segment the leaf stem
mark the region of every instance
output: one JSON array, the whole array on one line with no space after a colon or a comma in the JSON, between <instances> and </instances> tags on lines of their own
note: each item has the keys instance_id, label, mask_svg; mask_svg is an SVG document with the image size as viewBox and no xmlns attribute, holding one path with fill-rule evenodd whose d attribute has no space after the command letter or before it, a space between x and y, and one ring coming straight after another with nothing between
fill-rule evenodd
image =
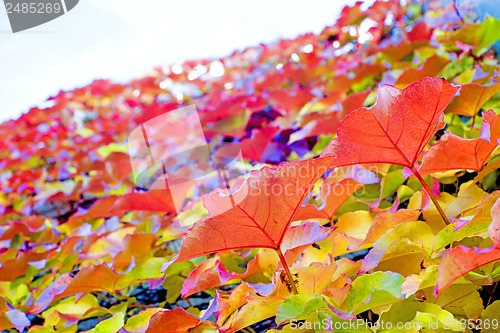
<instances>
[{"instance_id":1,"label":"leaf stem","mask_svg":"<svg viewBox=\"0 0 500 333\"><path fill-rule=\"evenodd\" d=\"M472 118L471 127L470 125L470 130L472 130L474 128L475 124L475 120L476 116L473 116Z\"/></svg>"},{"instance_id":2,"label":"leaf stem","mask_svg":"<svg viewBox=\"0 0 500 333\"><path fill-rule=\"evenodd\" d=\"M276 251L283 266L287 275L292 291L294 294L298 294L298 292L292 274L290 270L283 254L280 247L279 246L274 250Z\"/></svg>"},{"instance_id":3,"label":"leaf stem","mask_svg":"<svg viewBox=\"0 0 500 333\"><path fill-rule=\"evenodd\" d=\"M434 204L441 216L446 225L450 225L450 222L444 211L438 202L436 198L427 184L416 168L412 167L411 170L420 182L426 191L429 195Z\"/></svg>"},{"instance_id":4,"label":"leaf stem","mask_svg":"<svg viewBox=\"0 0 500 333\"><path fill-rule=\"evenodd\" d=\"M495 298L494 296L498 285L498 281L497 281L494 286L492 292L491 291L490 296L486 305L486 307L490 305L493 300L494 302Z\"/></svg>"}]
</instances>

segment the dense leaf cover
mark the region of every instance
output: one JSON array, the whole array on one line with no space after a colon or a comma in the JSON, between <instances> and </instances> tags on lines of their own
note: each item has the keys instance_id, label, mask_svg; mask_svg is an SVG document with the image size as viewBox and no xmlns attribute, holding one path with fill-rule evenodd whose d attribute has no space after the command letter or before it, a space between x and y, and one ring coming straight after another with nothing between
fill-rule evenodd
<instances>
[{"instance_id":1,"label":"dense leaf cover","mask_svg":"<svg viewBox=\"0 0 500 333\"><path fill-rule=\"evenodd\" d=\"M500 66L491 45L499 39L500 22L492 17L477 23L458 15L452 4L444 7L429 1L425 13L420 5L390 0L364 8L361 3L344 9L339 20L319 34L309 34L271 44L252 47L218 60L186 61L122 85L101 79L83 88L61 93L49 100L50 108L32 109L18 119L0 124L0 330L34 332L232 332L241 330L299 332L383 332L403 322L407 331L499 332L500 300L496 301L494 287L500 278L500 197L498 176L500 131ZM223 154L225 143L238 144L251 174L232 195L220 195L216 187L207 195L200 195L199 185L186 189L183 207L179 212L166 191L142 188L133 181L127 139L132 130L150 119L190 104L195 104L206 136L213 151Z\"/></svg>"}]
</instances>

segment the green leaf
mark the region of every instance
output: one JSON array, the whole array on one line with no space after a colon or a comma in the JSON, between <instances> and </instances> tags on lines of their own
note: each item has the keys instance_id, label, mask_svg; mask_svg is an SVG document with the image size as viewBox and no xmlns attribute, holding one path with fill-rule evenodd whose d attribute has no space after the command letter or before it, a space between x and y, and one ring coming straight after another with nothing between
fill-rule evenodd
<instances>
[{"instance_id":1,"label":"green leaf","mask_svg":"<svg viewBox=\"0 0 500 333\"><path fill-rule=\"evenodd\" d=\"M280 325L286 322L290 323L287 327L291 329L295 329L299 326L297 321L306 320L300 327L307 329L313 329L317 332L322 332L327 331L331 326L334 330L342 329L342 332L372 332L362 325L352 325L357 323L355 317L352 313L347 313L334 307L333 300L323 295L300 294L298 295L293 295L283 302L278 310L276 317L276 322Z\"/></svg>"},{"instance_id":2,"label":"green leaf","mask_svg":"<svg viewBox=\"0 0 500 333\"><path fill-rule=\"evenodd\" d=\"M465 285L452 285L437 296L432 296L432 288L429 288L428 292L426 293L428 302L433 303L450 312L456 316L475 319L479 318L483 309L483 302L478 292L479 286L473 284Z\"/></svg>"},{"instance_id":3,"label":"green leaf","mask_svg":"<svg viewBox=\"0 0 500 333\"><path fill-rule=\"evenodd\" d=\"M479 206L478 210L472 219L468 223L461 227L457 228L457 225L460 221L454 223L447 226L436 235L434 246L434 251L437 251L452 243L473 235L477 235L484 232L487 232L488 228L491 223L491 208L496 201L500 196L500 192L495 192L484 197ZM486 238L489 235L485 234Z\"/></svg>"},{"instance_id":4,"label":"green leaf","mask_svg":"<svg viewBox=\"0 0 500 333\"><path fill-rule=\"evenodd\" d=\"M442 309L437 305L423 302L413 299L407 299L391 306L389 310L381 315L379 322L384 322L387 328L389 325L395 328L399 324L407 325L407 327L412 329L403 330L405 332L421 332L415 328L420 326L423 330L421 331L440 332L460 332L464 331L460 327L460 322L456 320L450 312ZM379 332L398 332L398 331L384 329Z\"/></svg>"},{"instance_id":5,"label":"green leaf","mask_svg":"<svg viewBox=\"0 0 500 333\"><path fill-rule=\"evenodd\" d=\"M418 220L413 222L407 222L398 224L394 229L388 231L378 240L374 243L372 248L363 260L360 272L361 274L377 267L382 260L401 259L396 266L395 262L389 265L393 270L406 275L413 273L418 273L420 270L420 263L428 258L431 251L434 240L434 236L430 227L424 222Z\"/></svg>"},{"instance_id":6,"label":"green leaf","mask_svg":"<svg viewBox=\"0 0 500 333\"><path fill-rule=\"evenodd\" d=\"M500 34L497 33L500 29L500 20L490 16L483 22L479 24L470 24L460 29L453 34L450 39L452 41L459 41L472 46L476 46L472 50L473 53L478 56L486 52L493 43L500 39Z\"/></svg>"},{"instance_id":7,"label":"green leaf","mask_svg":"<svg viewBox=\"0 0 500 333\"><path fill-rule=\"evenodd\" d=\"M123 327L127 332L134 333L142 333L146 331L149 325L149 321L154 314L163 310L160 308L152 308L141 312L138 314L129 318L126 323Z\"/></svg>"},{"instance_id":8,"label":"green leaf","mask_svg":"<svg viewBox=\"0 0 500 333\"><path fill-rule=\"evenodd\" d=\"M95 328L86 332L99 333L116 333L122 328L124 324L124 314L122 313L117 313L117 314L110 318L100 322Z\"/></svg>"},{"instance_id":9,"label":"green leaf","mask_svg":"<svg viewBox=\"0 0 500 333\"><path fill-rule=\"evenodd\" d=\"M398 273L386 272L375 272L375 273L363 275L354 280L348 293L346 301L347 309L348 311L352 311L357 314L379 306L395 303L404 297L401 291L401 287L404 281L404 277Z\"/></svg>"},{"instance_id":10,"label":"green leaf","mask_svg":"<svg viewBox=\"0 0 500 333\"><path fill-rule=\"evenodd\" d=\"M481 318L481 333L495 333L499 331L500 327L500 300L497 300L488 306L487 308L482 311Z\"/></svg>"},{"instance_id":11,"label":"green leaf","mask_svg":"<svg viewBox=\"0 0 500 333\"><path fill-rule=\"evenodd\" d=\"M388 197L393 195L397 190L406 180L403 176L402 169L403 171L402 167L401 169L390 172L381 180L381 198L384 199Z\"/></svg>"},{"instance_id":12,"label":"green leaf","mask_svg":"<svg viewBox=\"0 0 500 333\"><path fill-rule=\"evenodd\" d=\"M293 319L301 320L315 318L313 319L317 319L316 312L320 309L324 309L326 305L323 299L318 295L305 295L303 294L299 295L293 295L291 296L281 304L276 315L276 323L281 324L288 320Z\"/></svg>"}]
</instances>

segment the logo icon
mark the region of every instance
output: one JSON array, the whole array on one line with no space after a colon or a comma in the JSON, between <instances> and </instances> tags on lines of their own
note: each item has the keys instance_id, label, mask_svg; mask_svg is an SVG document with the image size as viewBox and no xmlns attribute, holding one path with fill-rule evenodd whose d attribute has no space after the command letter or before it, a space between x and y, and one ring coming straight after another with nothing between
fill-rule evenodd
<instances>
[{"instance_id":1,"label":"logo icon","mask_svg":"<svg viewBox=\"0 0 500 333\"><path fill-rule=\"evenodd\" d=\"M194 105L170 111L145 122L130 132L128 139L128 146L134 181L138 187L144 190L164 190L166 197L168 194L175 209L179 213L185 203L188 193L194 197L200 196L218 190L220 196L228 197L228 203L223 210L229 209L243 200L248 190L245 186L241 188L243 178L247 173L239 145L231 143L222 143L211 148L207 143L198 113ZM239 189L238 196L231 195Z\"/></svg>"},{"instance_id":2,"label":"logo icon","mask_svg":"<svg viewBox=\"0 0 500 333\"><path fill-rule=\"evenodd\" d=\"M65 14L75 7L78 4L79 0L3 0L13 33L29 29L40 25L55 19Z\"/></svg>"}]
</instances>

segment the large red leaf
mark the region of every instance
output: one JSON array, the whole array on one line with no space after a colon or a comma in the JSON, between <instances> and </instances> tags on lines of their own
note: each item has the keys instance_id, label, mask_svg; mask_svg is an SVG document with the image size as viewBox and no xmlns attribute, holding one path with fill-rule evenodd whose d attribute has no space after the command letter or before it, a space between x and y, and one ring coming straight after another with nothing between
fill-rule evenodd
<instances>
[{"instance_id":1,"label":"large red leaf","mask_svg":"<svg viewBox=\"0 0 500 333\"><path fill-rule=\"evenodd\" d=\"M430 147L430 148L424 156L419 172L425 174L440 171L462 169L466 169L478 171L482 168L493 150L498 146L498 141L500 138L500 117L492 109L483 113L483 122L481 136L475 139L467 139L461 138L449 132L442 136L439 142Z\"/></svg>"},{"instance_id":2,"label":"large red leaf","mask_svg":"<svg viewBox=\"0 0 500 333\"><path fill-rule=\"evenodd\" d=\"M443 110L444 110L459 88L453 86L443 79L439 78L425 78L401 90L388 85L382 85L378 91L376 104L369 109L361 108L349 114L340 124L337 134L337 138L333 139L323 151L321 156L336 156L332 166L342 166L363 163L389 163L401 165L412 168L422 150L437 130L444 126Z\"/></svg>"},{"instance_id":3,"label":"large red leaf","mask_svg":"<svg viewBox=\"0 0 500 333\"><path fill-rule=\"evenodd\" d=\"M197 221L184 237L180 252L174 261L182 261L223 250L258 247L277 249L281 243L294 215L318 179L327 169L332 160L331 158L320 158L282 163L275 168L265 167L260 170L252 171L250 177L233 196L222 197L216 193L206 197L204 203L209 212L209 217Z\"/></svg>"}]
</instances>

